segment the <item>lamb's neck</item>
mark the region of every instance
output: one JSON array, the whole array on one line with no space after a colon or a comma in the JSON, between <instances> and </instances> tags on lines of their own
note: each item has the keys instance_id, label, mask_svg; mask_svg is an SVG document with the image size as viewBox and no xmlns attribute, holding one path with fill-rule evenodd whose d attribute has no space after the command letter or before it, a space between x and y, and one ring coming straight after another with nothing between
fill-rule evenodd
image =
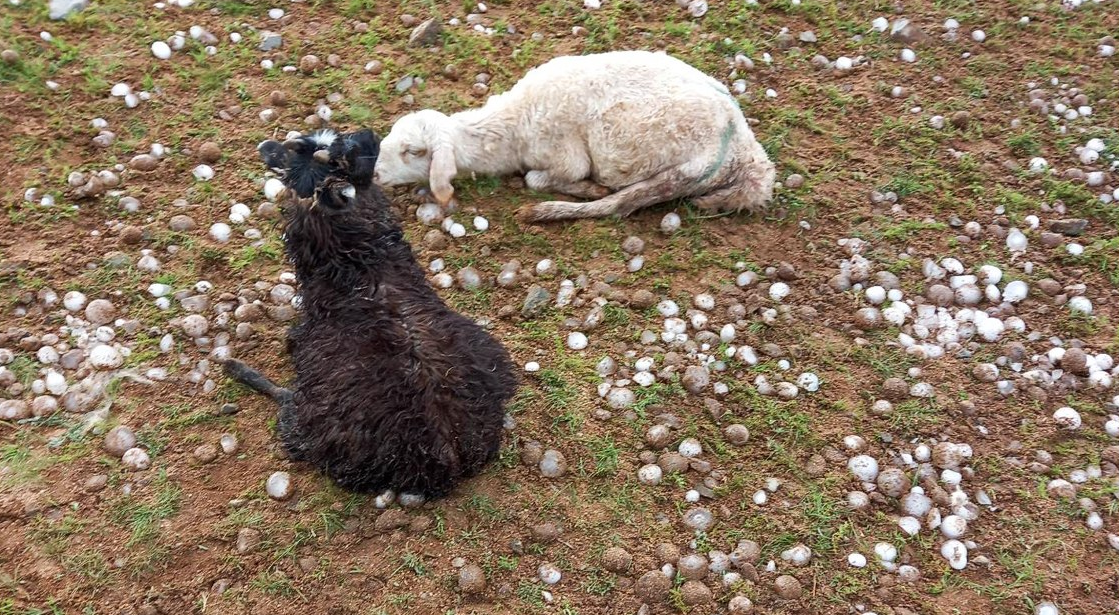
<instances>
[{"instance_id":1,"label":"lamb's neck","mask_svg":"<svg viewBox=\"0 0 1119 615\"><path fill-rule=\"evenodd\" d=\"M518 120L510 110L487 105L481 108L463 111L450 116L453 124L453 141L455 145L456 165L460 174L477 173L483 175L505 175L523 171L521 164L522 157L520 151L523 141L517 130Z\"/></svg>"}]
</instances>

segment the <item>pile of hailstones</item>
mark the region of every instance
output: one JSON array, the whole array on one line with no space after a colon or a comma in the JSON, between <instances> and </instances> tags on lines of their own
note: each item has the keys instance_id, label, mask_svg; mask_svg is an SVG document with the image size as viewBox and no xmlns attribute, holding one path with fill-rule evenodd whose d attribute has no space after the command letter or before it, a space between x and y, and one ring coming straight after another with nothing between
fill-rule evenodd
<instances>
[{"instance_id":1,"label":"pile of hailstones","mask_svg":"<svg viewBox=\"0 0 1119 615\"><path fill-rule=\"evenodd\" d=\"M57 332L40 335L24 334L16 341L20 349L30 352L41 366L38 376L25 388L7 366L16 358L15 351L5 348L0 350L0 382L12 398L0 402L0 420L20 420L51 415L60 409L75 414L92 413L94 419L107 413L106 387L113 378L126 378L146 384L166 378L166 369L151 368L142 376L123 368L132 351L125 340L141 332L141 323L135 319L118 318L117 309L109 299L88 300L80 291L70 291L61 297L51 288L43 288L33 298L34 305L22 305L20 311L40 310L49 311L61 307L64 319Z\"/></svg>"},{"instance_id":2,"label":"pile of hailstones","mask_svg":"<svg viewBox=\"0 0 1119 615\"><path fill-rule=\"evenodd\" d=\"M881 470L876 458L863 452L868 444L860 436L847 436L843 444L849 453L858 453L847 460L848 469L860 483L860 489L848 492L847 503L852 510L866 510L874 503L886 504L896 500L898 508L897 524L906 535L915 536L923 530L938 532L944 538L939 551L954 570L963 570L969 562L969 552L977 549L978 545L965 537L971 523L979 518L982 508L997 511L989 495L984 490L975 490L973 499L962 487L964 480L974 478L974 472L966 463L973 453L969 444L944 441L930 443L917 443L911 451L891 451L890 467ZM913 566L897 566L895 549L887 543L882 543L874 549L882 565L887 571L896 571L901 581L913 581L920 575ZM851 553L847 560L854 567L863 567L867 560L861 553ZM985 565L989 561L983 556L972 558L974 563ZM912 483L909 474L916 470L916 484ZM823 458L815 460L818 465L827 462Z\"/></svg>"},{"instance_id":3,"label":"pile of hailstones","mask_svg":"<svg viewBox=\"0 0 1119 615\"><path fill-rule=\"evenodd\" d=\"M737 301L726 308L726 323L719 326L709 314L716 306L716 298L707 292L693 296L693 306L682 313L679 304L669 298L656 303L656 310L664 319L660 334L650 330L642 331L640 342L647 346L662 343L673 353L682 351L686 359L699 363L683 369L681 384L692 394L701 394L709 389L717 396L727 395L729 388L725 382L711 382L713 374L727 372L729 359L747 366L759 364L759 355L752 346L736 341L739 331L747 326L747 307ZM647 356L638 357L636 351L627 351L626 358L632 360L631 369L620 369L615 359L608 357L598 362L597 371L605 380L598 386L598 393L613 409L624 409L635 403L634 393L628 388L630 384L647 387L670 378L678 369L670 364L657 371L654 358ZM796 383L783 381L773 384L762 374L754 382L759 394L794 399L801 391L816 392L821 382L813 372L803 372L796 379ZM745 269L745 263L739 263L735 283L742 288L760 286L758 273ZM773 281L766 289L770 298L779 303L791 293L791 286L784 281ZM762 310L759 315L764 323L773 324L788 311L788 306L781 305ZM792 368L788 360L780 359L776 365L781 372ZM780 279L779 267L766 272ZM718 351L720 347L725 348L721 357Z\"/></svg>"}]
</instances>

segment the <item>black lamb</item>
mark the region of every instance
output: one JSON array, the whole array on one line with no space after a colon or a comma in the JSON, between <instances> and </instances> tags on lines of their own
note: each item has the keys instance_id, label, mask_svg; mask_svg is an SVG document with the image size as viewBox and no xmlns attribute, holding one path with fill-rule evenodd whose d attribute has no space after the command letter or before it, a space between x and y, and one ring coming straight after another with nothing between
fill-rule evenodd
<instances>
[{"instance_id":1,"label":"black lamb","mask_svg":"<svg viewBox=\"0 0 1119 615\"><path fill-rule=\"evenodd\" d=\"M379 136L368 130L344 134L322 130L296 139L263 142L257 147L266 165L279 173L287 189L281 200L285 221L284 244L300 285L303 317L289 332L287 346L296 374L290 389L280 387L239 360L225 362L226 374L280 403L277 431L290 458L313 464L342 487L359 493L390 490L433 498L449 494L461 480L477 474L500 450L504 422L504 405L518 388L518 380L506 349L476 323L448 308L428 283L382 191L371 180L379 149Z\"/></svg>"}]
</instances>

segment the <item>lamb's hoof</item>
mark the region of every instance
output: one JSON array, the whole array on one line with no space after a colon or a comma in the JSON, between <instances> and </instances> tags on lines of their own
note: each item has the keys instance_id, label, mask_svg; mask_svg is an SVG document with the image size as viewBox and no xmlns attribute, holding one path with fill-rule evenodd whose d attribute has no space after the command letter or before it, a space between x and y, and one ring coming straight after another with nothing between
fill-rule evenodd
<instances>
[{"instance_id":1,"label":"lamb's hoof","mask_svg":"<svg viewBox=\"0 0 1119 615\"><path fill-rule=\"evenodd\" d=\"M533 224L542 220L545 219L538 205L525 205L518 209L514 216L517 222L523 225Z\"/></svg>"}]
</instances>

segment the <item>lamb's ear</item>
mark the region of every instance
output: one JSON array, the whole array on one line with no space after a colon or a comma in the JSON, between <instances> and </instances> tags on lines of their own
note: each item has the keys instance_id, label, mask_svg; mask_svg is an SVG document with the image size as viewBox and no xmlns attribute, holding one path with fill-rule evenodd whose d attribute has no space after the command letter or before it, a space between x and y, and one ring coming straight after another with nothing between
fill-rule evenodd
<instances>
[{"instance_id":1,"label":"lamb's ear","mask_svg":"<svg viewBox=\"0 0 1119 615\"><path fill-rule=\"evenodd\" d=\"M438 204L446 206L450 201L454 191L451 183L457 174L457 169L453 145L449 139L438 140L432 149L431 165L429 171L429 187Z\"/></svg>"}]
</instances>

